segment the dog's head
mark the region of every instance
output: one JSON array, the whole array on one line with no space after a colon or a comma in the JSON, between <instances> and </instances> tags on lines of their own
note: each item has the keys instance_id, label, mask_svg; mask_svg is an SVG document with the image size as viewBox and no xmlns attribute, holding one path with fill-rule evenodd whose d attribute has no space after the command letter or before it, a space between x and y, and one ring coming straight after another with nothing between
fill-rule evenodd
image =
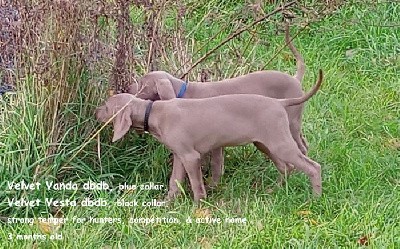
<instances>
[{"instance_id":1,"label":"dog's head","mask_svg":"<svg viewBox=\"0 0 400 249\"><path fill-rule=\"evenodd\" d=\"M113 123L114 133L112 141L114 142L123 137L129 130L132 124L131 114L132 110L131 109L135 98L132 94L123 93L122 94L118 94L111 97L107 99L107 101L96 109L96 119L102 123L109 122L113 117Z\"/></svg>"},{"instance_id":2,"label":"dog's head","mask_svg":"<svg viewBox=\"0 0 400 249\"><path fill-rule=\"evenodd\" d=\"M147 100L151 100L153 101L160 100L160 94L161 89L159 89L160 85L165 84L171 84L171 79L174 79L171 75L164 71L154 71L145 75L139 79L138 83L131 84L128 88L129 93L134 95L139 98Z\"/></svg>"}]
</instances>

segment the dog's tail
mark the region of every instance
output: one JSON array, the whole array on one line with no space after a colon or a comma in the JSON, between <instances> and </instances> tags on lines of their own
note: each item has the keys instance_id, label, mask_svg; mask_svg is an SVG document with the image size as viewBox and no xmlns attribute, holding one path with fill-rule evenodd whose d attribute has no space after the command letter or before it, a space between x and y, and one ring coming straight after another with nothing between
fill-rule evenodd
<instances>
[{"instance_id":1,"label":"dog's tail","mask_svg":"<svg viewBox=\"0 0 400 249\"><path fill-rule=\"evenodd\" d=\"M322 83L323 77L323 73L321 69L319 69L319 74L318 79L316 83L312 89L307 93L301 97L298 98L282 99L279 101L281 102L283 106L287 107L288 106L298 105L306 101L314 95L319 89Z\"/></svg>"},{"instance_id":2,"label":"dog's tail","mask_svg":"<svg viewBox=\"0 0 400 249\"><path fill-rule=\"evenodd\" d=\"M295 75L294 77L301 82L302 82L305 72L306 67L304 61L303 57L301 55L298 51L294 46L291 40L289 32L289 24L287 21L285 24L285 41L287 45L291 51L294 55L296 59L297 70Z\"/></svg>"}]
</instances>

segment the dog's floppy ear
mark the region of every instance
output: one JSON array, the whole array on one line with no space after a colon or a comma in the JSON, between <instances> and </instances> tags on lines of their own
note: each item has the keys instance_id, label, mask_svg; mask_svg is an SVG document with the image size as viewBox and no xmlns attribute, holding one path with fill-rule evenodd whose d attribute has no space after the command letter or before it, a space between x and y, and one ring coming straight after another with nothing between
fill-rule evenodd
<instances>
[{"instance_id":1,"label":"dog's floppy ear","mask_svg":"<svg viewBox=\"0 0 400 249\"><path fill-rule=\"evenodd\" d=\"M132 94L134 95L138 93L139 89L139 85L135 82L133 83L132 84L128 86L128 93Z\"/></svg>"},{"instance_id":2,"label":"dog's floppy ear","mask_svg":"<svg viewBox=\"0 0 400 249\"><path fill-rule=\"evenodd\" d=\"M175 92L172 86L172 82L168 79L160 79L156 80L156 89L160 99L163 100L167 100L175 98L176 96Z\"/></svg>"},{"instance_id":3,"label":"dog's floppy ear","mask_svg":"<svg viewBox=\"0 0 400 249\"><path fill-rule=\"evenodd\" d=\"M114 118L113 122L113 126L114 132L112 142L114 142L118 140L124 136L129 130L131 125L132 125L132 121L130 116L131 110L129 106L127 106L122 110L121 110L119 114Z\"/></svg>"}]
</instances>

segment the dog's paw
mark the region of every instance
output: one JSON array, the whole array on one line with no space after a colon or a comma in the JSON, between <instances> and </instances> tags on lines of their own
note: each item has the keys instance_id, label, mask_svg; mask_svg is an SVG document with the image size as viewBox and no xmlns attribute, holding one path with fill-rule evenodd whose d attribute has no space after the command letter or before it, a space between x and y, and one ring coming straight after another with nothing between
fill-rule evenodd
<instances>
[{"instance_id":1,"label":"dog's paw","mask_svg":"<svg viewBox=\"0 0 400 249\"><path fill-rule=\"evenodd\" d=\"M167 195L164 199L165 201L170 202L174 200L179 196L180 196L181 193L178 191L169 191Z\"/></svg>"}]
</instances>

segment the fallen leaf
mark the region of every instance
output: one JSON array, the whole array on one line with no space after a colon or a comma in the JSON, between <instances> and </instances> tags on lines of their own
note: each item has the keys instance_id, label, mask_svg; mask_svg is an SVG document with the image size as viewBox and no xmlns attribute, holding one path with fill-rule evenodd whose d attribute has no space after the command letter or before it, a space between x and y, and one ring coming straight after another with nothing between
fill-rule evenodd
<instances>
[{"instance_id":1,"label":"fallen leaf","mask_svg":"<svg viewBox=\"0 0 400 249\"><path fill-rule=\"evenodd\" d=\"M50 219L50 221L41 221L37 219L35 219L34 223L36 224L41 232L47 234L51 234L59 230L63 223L59 222L64 216L64 214L61 209L56 207L52 207L51 209L51 213L54 219Z\"/></svg>"},{"instance_id":2,"label":"fallen leaf","mask_svg":"<svg viewBox=\"0 0 400 249\"><path fill-rule=\"evenodd\" d=\"M35 241L32 246L31 248L33 249L37 249L38 248L38 244L35 242L37 241Z\"/></svg>"},{"instance_id":3,"label":"fallen leaf","mask_svg":"<svg viewBox=\"0 0 400 249\"><path fill-rule=\"evenodd\" d=\"M126 189L124 192L127 194L132 194L137 190L135 189L131 189L133 188L129 189Z\"/></svg>"},{"instance_id":4,"label":"fallen leaf","mask_svg":"<svg viewBox=\"0 0 400 249\"><path fill-rule=\"evenodd\" d=\"M61 223L53 222L44 222L36 220L35 219L35 223L38 227L41 232L45 234L51 234L57 231L58 231L61 226Z\"/></svg>"},{"instance_id":5,"label":"fallen leaf","mask_svg":"<svg viewBox=\"0 0 400 249\"><path fill-rule=\"evenodd\" d=\"M313 219L309 219L309 222L313 225L318 225L318 222L317 221Z\"/></svg>"},{"instance_id":6,"label":"fallen leaf","mask_svg":"<svg viewBox=\"0 0 400 249\"><path fill-rule=\"evenodd\" d=\"M292 55L288 53L284 52L286 53L282 53L283 60L286 61L292 61L293 59Z\"/></svg>"},{"instance_id":7,"label":"fallen leaf","mask_svg":"<svg viewBox=\"0 0 400 249\"><path fill-rule=\"evenodd\" d=\"M346 57L350 58L354 57L357 53L358 51L355 49L350 49L345 52Z\"/></svg>"},{"instance_id":8,"label":"fallen leaf","mask_svg":"<svg viewBox=\"0 0 400 249\"><path fill-rule=\"evenodd\" d=\"M226 205L225 201L223 199L219 199L221 200L217 201L216 205L217 203L216 207L217 206L220 208L224 208Z\"/></svg>"},{"instance_id":9,"label":"fallen leaf","mask_svg":"<svg viewBox=\"0 0 400 249\"><path fill-rule=\"evenodd\" d=\"M372 237L370 236L372 235L369 234L365 235L360 238L359 237L358 243L363 246L367 246L369 243L369 239Z\"/></svg>"},{"instance_id":10,"label":"fallen leaf","mask_svg":"<svg viewBox=\"0 0 400 249\"><path fill-rule=\"evenodd\" d=\"M210 218L212 215L211 210L207 208L199 208L195 210L194 215L195 218Z\"/></svg>"},{"instance_id":11,"label":"fallen leaf","mask_svg":"<svg viewBox=\"0 0 400 249\"><path fill-rule=\"evenodd\" d=\"M387 146L393 149L400 149L400 138L392 138L390 139L386 142L386 144Z\"/></svg>"},{"instance_id":12,"label":"fallen leaf","mask_svg":"<svg viewBox=\"0 0 400 249\"><path fill-rule=\"evenodd\" d=\"M267 194L271 194L275 191L271 188L267 188L266 191Z\"/></svg>"},{"instance_id":13,"label":"fallen leaf","mask_svg":"<svg viewBox=\"0 0 400 249\"><path fill-rule=\"evenodd\" d=\"M264 226L262 222L258 220L256 223L256 226L257 230L261 231L262 230L264 229Z\"/></svg>"},{"instance_id":14,"label":"fallen leaf","mask_svg":"<svg viewBox=\"0 0 400 249\"><path fill-rule=\"evenodd\" d=\"M208 239L210 238L204 237L198 239L198 243L200 244L200 248L208 249L212 248L212 245L210 240Z\"/></svg>"},{"instance_id":15,"label":"fallen leaf","mask_svg":"<svg viewBox=\"0 0 400 249\"><path fill-rule=\"evenodd\" d=\"M302 211L298 211L297 214L303 216L307 216L312 214L311 211L307 210L300 210Z\"/></svg>"},{"instance_id":16,"label":"fallen leaf","mask_svg":"<svg viewBox=\"0 0 400 249\"><path fill-rule=\"evenodd\" d=\"M53 217L58 218L63 218L64 216L64 214L61 209L56 207L52 207L51 210L51 215L52 213Z\"/></svg>"},{"instance_id":17,"label":"fallen leaf","mask_svg":"<svg viewBox=\"0 0 400 249\"><path fill-rule=\"evenodd\" d=\"M257 189L259 185L259 183L257 180L253 182L252 187L253 189Z\"/></svg>"}]
</instances>

